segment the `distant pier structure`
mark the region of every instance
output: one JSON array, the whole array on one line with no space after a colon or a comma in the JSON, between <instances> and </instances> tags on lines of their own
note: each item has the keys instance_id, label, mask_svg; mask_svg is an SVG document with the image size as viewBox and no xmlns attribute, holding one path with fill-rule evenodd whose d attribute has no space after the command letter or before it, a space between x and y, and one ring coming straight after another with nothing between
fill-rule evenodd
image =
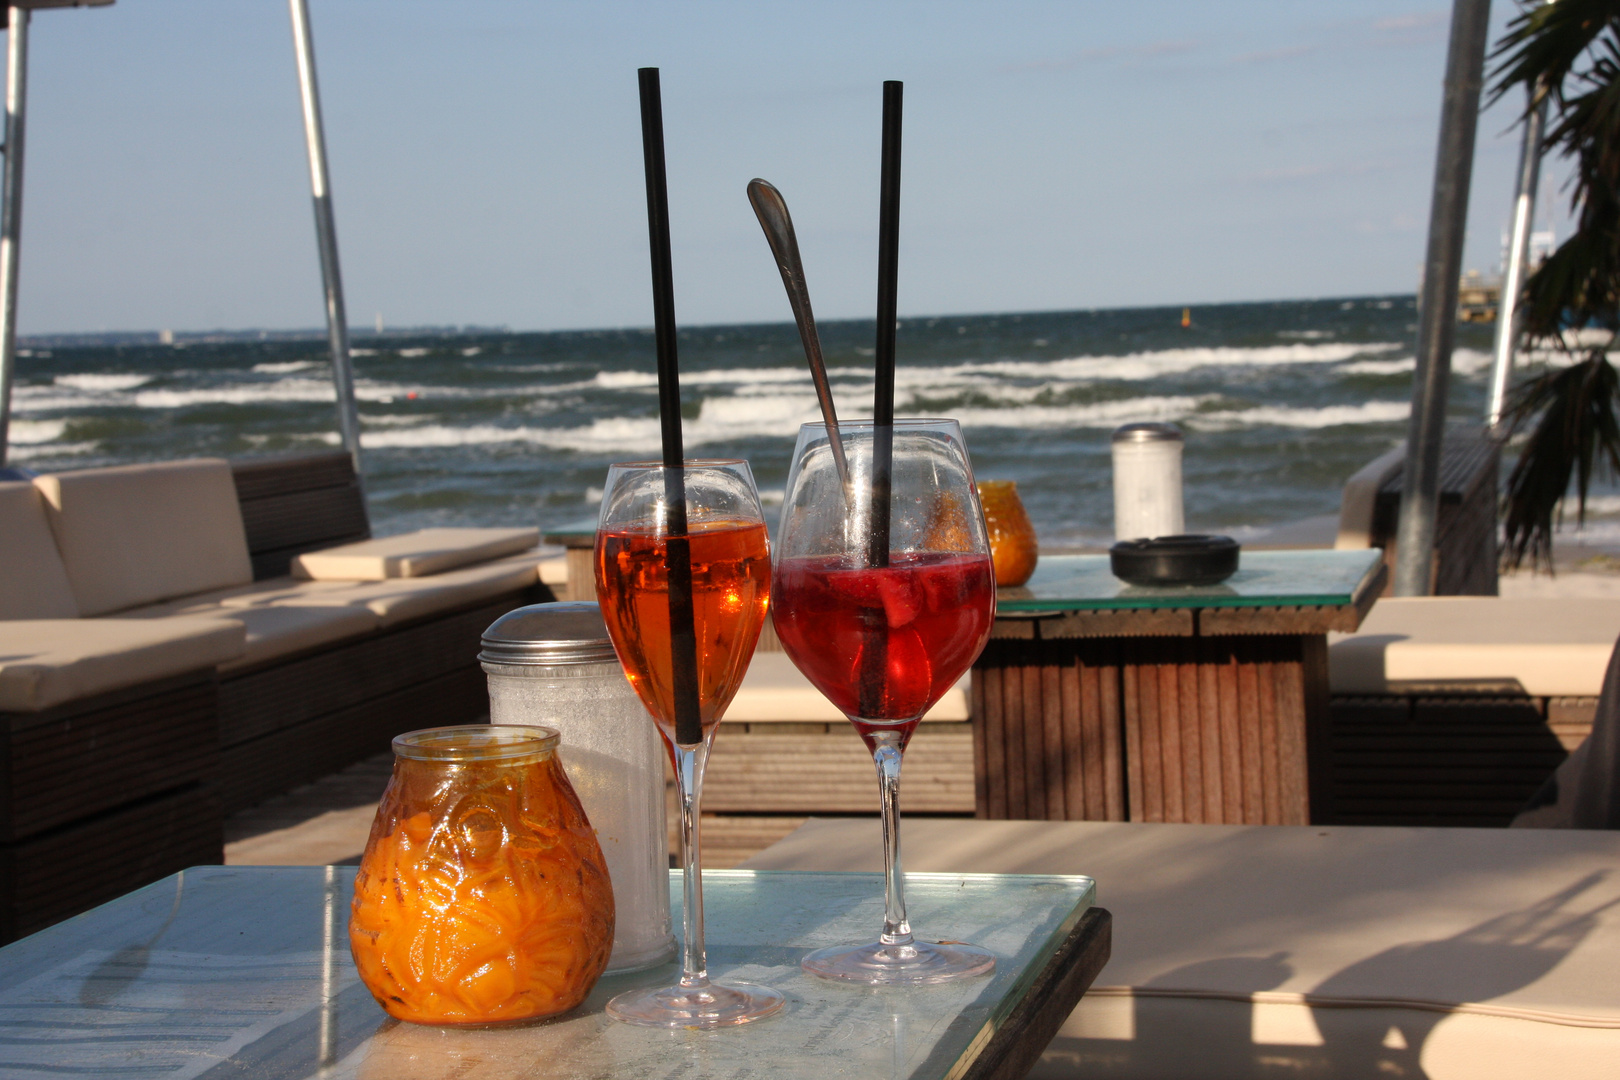
<instances>
[{"instance_id":1,"label":"distant pier structure","mask_svg":"<svg viewBox=\"0 0 1620 1080\"><path fill-rule=\"evenodd\" d=\"M1458 303L1458 317L1460 321L1490 323L1496 320L1500 304L1502 284L1500 278L1486 278L1478 270L1471 270L1464 274L1459 286Z\"/></svg>"}]
</instances>

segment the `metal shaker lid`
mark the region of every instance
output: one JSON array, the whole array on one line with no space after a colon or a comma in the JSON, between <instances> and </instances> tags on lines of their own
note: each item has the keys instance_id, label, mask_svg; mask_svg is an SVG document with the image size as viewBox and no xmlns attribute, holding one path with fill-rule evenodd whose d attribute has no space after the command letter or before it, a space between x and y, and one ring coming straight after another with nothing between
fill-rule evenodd
<instances>
[{"instance_id":1,"label":"metal shaker lid","mask_svg":"<svg viewBox=\"0 0 1620 1080\"><path fill-rule=\"evenodd\" d=\"M1172 423L1143 422L1124 425L1116 429L1112 436L1112 443L1142 443L1164 441L1183 442L1183 435L1178 426Z\"/></svg>"},{"instance_id":2,"label":"metal shaker lid","mask_svg":"<svg viewBox=\"0 0 1620 1080\"><path fill-rule=\"evenodd\" d=\"M483 648L478 657L482 663L543 666L618 661L597 602L553 602L525 606L504 614L484 631L481 641Z\"/></svg>"}]
</instances>

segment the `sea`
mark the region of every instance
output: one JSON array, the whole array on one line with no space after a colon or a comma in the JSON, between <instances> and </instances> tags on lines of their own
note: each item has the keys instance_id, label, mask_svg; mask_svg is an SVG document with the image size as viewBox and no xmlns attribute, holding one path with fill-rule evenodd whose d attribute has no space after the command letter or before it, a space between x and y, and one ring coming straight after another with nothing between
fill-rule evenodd
<instances>
[{"instance_id":1,"label":"sea","mask_svg":"<svg viewBox=\"0 0 1620 1080\"><path fill-rule=\"evenodd\" d=\"M904 318L897 331L896 414L953 417L961 421L978 478L1014 480L1045 550L1094 547L1112 538L1110 432L1134 421L1171 421L1183 428L1186 527L1250 539L1283 522L1336 513L1345 478L1405 437L1416 340L1415 297L1399 295L1191 307L1147 308ZM557 529L595 516L609 462L659 456L657 384L651 328L553 332L439 331L361 337L354 348L366 487L376 535L438 525L535 525ZM316 450L339 445L325 340L243 340L22 348L17 361L10 463L40 472L213 454L238 459ZM793 324L685 327L678 336L685 439L688 456L743 457L750 461L770 518L779 504L797 428L820 414ZM820 331L841 416L872 414L874 324L869 320L823 323ZM1454 422L1478 422L1484 408L1493 327L1460 324L1449 407Z\"/></svg>"}]
</instances>

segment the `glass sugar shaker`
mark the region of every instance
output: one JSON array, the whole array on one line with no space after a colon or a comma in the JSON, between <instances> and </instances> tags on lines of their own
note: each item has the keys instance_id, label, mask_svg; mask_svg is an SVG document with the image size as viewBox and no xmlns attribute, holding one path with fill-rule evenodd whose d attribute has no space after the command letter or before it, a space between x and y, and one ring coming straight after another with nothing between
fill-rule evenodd
<instances>
[{"instance_id":1,"label":"glass sugar shaker","mask_svg":"<svg viewBox=\"0 0 1620 1080\"><path fill-rule=\"evenodd\" d=\"M1185 530L1183 513L1182 470L1183 434L1174 423L1131 423L1118 428L1112 435L1112 450L1116 541L1184 534Z\"/></svg>"},{"instance_id":2,"label":"glass sugar shaker","mask_svg":"<svg viewBox=\"0 0 1620 1080\"><path fill-rule=\"evenodd\" d=\"M624 676L596 602L558 602L525 606L500 617L484 633L479 658L487 675L491 723L547 726L561 732L560 759L600 842L611 880L617 916L615 938L607 973L643 970L668 960L676 949L671 924L663 749L653 721Z\"/></svg>"}]
</instances>

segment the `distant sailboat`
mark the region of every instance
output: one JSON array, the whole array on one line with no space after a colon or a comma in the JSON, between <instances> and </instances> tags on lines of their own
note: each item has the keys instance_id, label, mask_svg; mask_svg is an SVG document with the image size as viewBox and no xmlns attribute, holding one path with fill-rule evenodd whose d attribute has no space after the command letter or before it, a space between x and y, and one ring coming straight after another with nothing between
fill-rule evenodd
<instances>
[{"instance_id":1,"label":"distant sailboat","mask_svg":"<svg viewBox=\"0 0 1620 1080\"><path fill-rule=\"evenodd\" d=\"M1192 323L1190 313L1190 308L1184 308L1180 324L1183 329L1190 328Z\"/></svg>"}]
</instances>

